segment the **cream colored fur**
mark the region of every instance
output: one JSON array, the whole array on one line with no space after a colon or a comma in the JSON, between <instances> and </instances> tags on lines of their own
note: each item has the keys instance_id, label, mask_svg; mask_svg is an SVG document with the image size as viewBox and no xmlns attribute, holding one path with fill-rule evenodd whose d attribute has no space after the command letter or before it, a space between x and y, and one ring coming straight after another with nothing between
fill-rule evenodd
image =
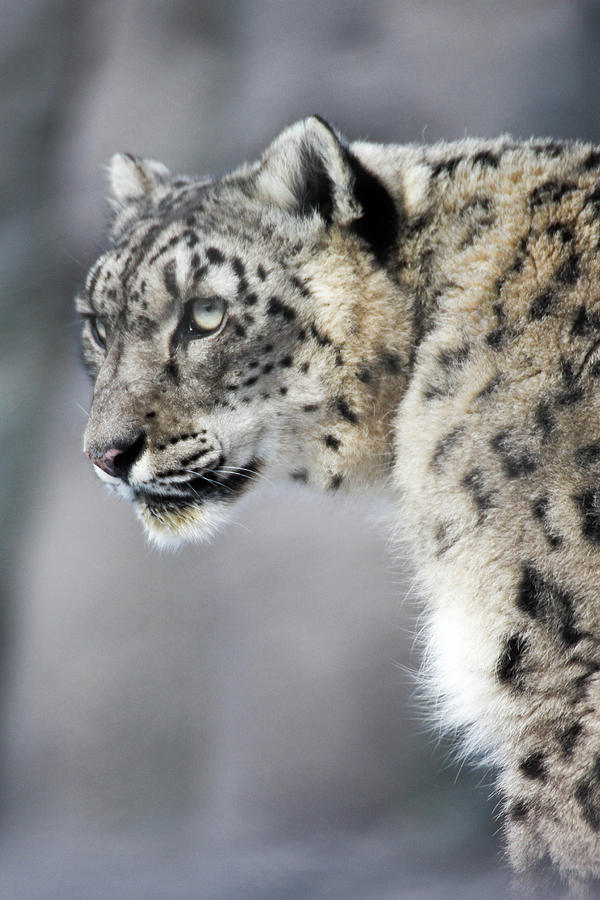
<instances>
[{"instance_id":1,"label":"cream colored fur","mask_svg":"<svg viewBox=\"0 0 600 900\"><path fill-rule=\"evenodd\" d=\"M510 858L521 869L546 856L567 876L593 876L600 872L600 500L600 154L589 145L500 139L390 148L362 142L348 146L321 120L312 118L285 131L259 161L215 182L171 178L161 165L118 155L111 165L115 212L113 244L92 270L77 303L84 317L84 356L96 385L85 450L97 465L113 447L122 451L118 491L134 502L150 536L159 541L203 536L226 516L233 500L264 473L342 492L384 483L398 509L398 528L411 546L426 603L429 640L428 669L443 720L460 733L464 748L495 765ZM188 319L196 298L226 297L228 318L218 334L200 335ZM105 346L98 339L98 321L108 334Z\"/></svg>"}]
</instances>

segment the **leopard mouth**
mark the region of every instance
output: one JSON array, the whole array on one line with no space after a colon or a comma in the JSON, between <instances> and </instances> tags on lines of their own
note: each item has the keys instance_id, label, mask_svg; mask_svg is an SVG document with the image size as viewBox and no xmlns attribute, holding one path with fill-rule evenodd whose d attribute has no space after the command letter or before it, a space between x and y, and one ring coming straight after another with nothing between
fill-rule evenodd
<instances>
[{"instance_id":1,"label":"leopard mouth","mask_svg":"<svg viewBox=\"0 0 600 900\"><path fill-rule=\"evenodd\" d=\"M150 515L162 520L170 514L174 515L218 501L229 503L246 492L258 476L262 467L262 461L254 457L246 466L225 470L221 467L205 471L182 484L177 484L177 493L166 496L150 490L135 489L133 499L143 504Z\"/></svg>"}]
</instances>

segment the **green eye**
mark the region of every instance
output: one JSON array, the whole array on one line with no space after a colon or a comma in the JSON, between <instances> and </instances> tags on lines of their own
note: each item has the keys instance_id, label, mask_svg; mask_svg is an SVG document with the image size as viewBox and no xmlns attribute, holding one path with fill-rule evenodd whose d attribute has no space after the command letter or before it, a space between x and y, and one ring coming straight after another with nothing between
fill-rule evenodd
<instances>
[{"instance_id":1,"label":"green eye","mask_svg":"<svg viewBox=\"0 0 600 900\"><path fill-rule=\"evenodd\" d=\"M203 336L209 335L219 329L225 318L226 312L226 302L219 296L208 298L193 298L190 302L190 315L189 328L190 332Z\"/></svg>"},{"instance_id":2,"label":"green eye","mask_svg":"<svg viewBox=\"0 0 600 900\"><path fill-rule=\"evenodd\" d=\"M106 348L108 334L106 326L102 319L98 317L90 317L90 325L93 337L97 344L104 349Z\"/></svg>"}]
</instances>

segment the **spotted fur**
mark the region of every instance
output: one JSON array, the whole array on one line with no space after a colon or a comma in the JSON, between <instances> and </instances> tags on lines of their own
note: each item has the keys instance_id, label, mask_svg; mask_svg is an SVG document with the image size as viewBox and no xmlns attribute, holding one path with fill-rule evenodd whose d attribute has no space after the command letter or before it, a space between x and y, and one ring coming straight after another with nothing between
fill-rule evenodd
<instances>
[{"instance_id":1,"label":"spotted fur","mask_svg":"<svg viewBox=\"0 0 600 900\"><path fill-rule=\"evenodd\" d=\"M92 268L76 302L83 318L83 355L96 386L84 446L100 474L135 505L151 537L160 542L205 536L263 473L341 493L382 481L395 501L420 574L427 603L432 676L446 722L461 730L467 747L496 765L510 858L519 869L548 856L564 875L600 875L600 607L597 601L600 545L600 151L590 145L550 141L470 140L430 147L347 144L323 121L313 117L283 132L260 159L219 180L172 177L161 164L120 154L111 161L113 220L110 247ZM198 334L190 317L197 302L214 298L227 305L223 323L211 334Z\"/></svg>"}]
</instances>

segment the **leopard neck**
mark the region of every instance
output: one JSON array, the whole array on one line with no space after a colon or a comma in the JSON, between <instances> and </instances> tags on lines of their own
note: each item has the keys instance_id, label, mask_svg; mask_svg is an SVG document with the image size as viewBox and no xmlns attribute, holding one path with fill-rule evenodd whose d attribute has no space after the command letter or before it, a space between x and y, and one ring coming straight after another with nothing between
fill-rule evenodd
<instances>
[{"instance_id":1,"label":"leopard neck","mask_svg":"<svg viewBox=\"0 0 600 900\"><path fill-rule=\"evenodd\" d=\"M326 246L311 255L298 274L306 289L304 321L308 310L307 339L299 361L299 370L306 370L305 381L300 380L298 397L291 391L287 399L290 413L281 436L285 474L293 480L307 482L328 490L356 490L384 481L390 474L394 458L393 435L394 415L408 384L412 352L410 319L411 306L407 293L399 286L391 272L381 267L361 248L359 239L333 228Z\"/></svg>"}]
</instances>

